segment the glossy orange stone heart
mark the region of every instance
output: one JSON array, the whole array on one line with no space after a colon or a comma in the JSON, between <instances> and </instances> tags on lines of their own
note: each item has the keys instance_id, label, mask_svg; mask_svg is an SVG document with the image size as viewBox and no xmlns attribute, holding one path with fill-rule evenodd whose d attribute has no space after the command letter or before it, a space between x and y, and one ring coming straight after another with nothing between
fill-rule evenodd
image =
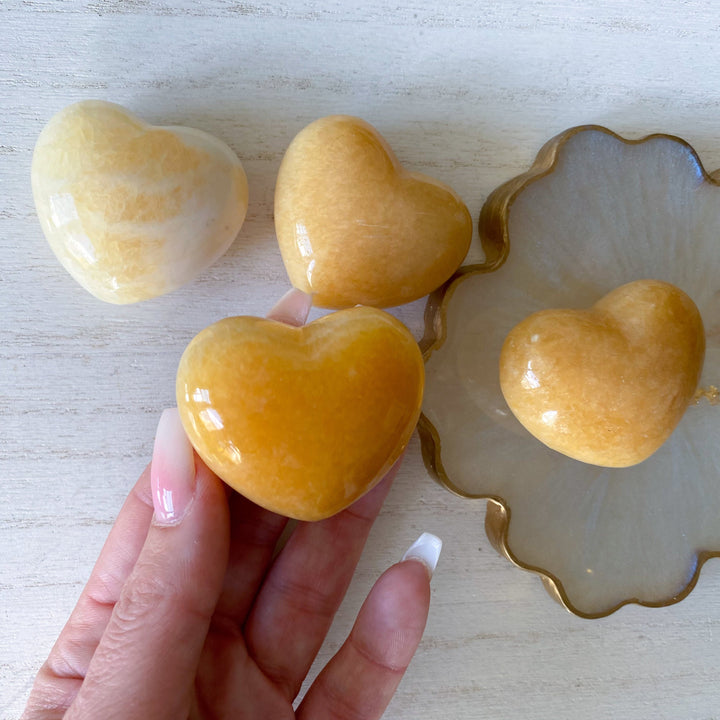
<instances>
[{"instance_id":1,"label":"glossy orange stone heart","mask_svg":"<svg viewBox=\"0 0 720 720\"><path fill-rule=\"evenodd\" d=\"M226 483L259 505L287 516L305 520L317 520L339 512L374 486L400 456L416 425L422 400L424 368L419 346L403 324L385 312L371 308L355 308L328 315L300 328L253 317L230 317L205 329L194 338L182 356L177 373L177 401L183 425L198 454Z\"/></svg>"},{"instance_id":2,"label":"glossy orange stone heart","mask_svg":"<svg viewBox=\"0 0 720 720\"><path fill-rule=\"evenodd\" d=\"M693 300L675 286L654 280L642 280L623 285L604 297L589 310L546 310L527 317L510 332L502 348L500 360L500 383L505 398L514 415L533 435L549 447L583 462L608 467L633 466L650 456L668 438L686 410L696 390L703 367L705 338L702 320Z\"/></svg>"},{"instance_id":3,"label":"glossy orange stone heart","mask_svg":"<svg viewBox=\"0 0 720 720\"><path fill-rule=\"evenodd\" d=\"M430 177L405 171L384 138L368 123L350 116L330 116L311 123L294 138L281 163L275 193L275 227L284 263L293 286L313 295L314 305L339 308L361 304L384 308L413 301L431 292L449 278L467 254L472 234L472 222L465 204L450 187Z\"/></svg>"}]
</instances>

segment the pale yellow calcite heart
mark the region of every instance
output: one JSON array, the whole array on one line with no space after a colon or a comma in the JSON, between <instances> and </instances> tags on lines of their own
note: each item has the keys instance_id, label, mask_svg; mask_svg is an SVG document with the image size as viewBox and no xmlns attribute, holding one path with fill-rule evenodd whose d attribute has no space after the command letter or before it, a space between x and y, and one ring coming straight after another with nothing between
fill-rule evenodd
<instances>
[{"instance_id":1,"label":"pale yellow calcite heart","mask_svg":"<svg viewBox=\"0 0 720 720\"><path fill-rule=\"evenodd\" d=\"M589 310L547 310L531 315L515 327L507 336L500 356L500 383L504 397L515 416L537 438L551 448L580 461L605 467L627 467L641 462L655 452L670 435L685 412L697 388L703 365L706 342L702 320L694 303L683 291L668 283L651 280L641 280L621 286L604 297Z\"/></svg>"},{"instance_id":2,"label":"pale yellow calcite heart","mask_svg":"<svg viewBox=\"0 0 720 720\"><path fill-rule=\"evenodd\" d=\"M417 344L407 329L391 315L372 308L354 308L329 315L300 328L253 317L230 317L205 329L192 340L180 360L177 377L177 402L184 428L197 452L214 472L237 491L268 510L302 520L317 520L339 512L374 486L400 456L418 420L424 384L424 364Z\"/></svg>"},{"instance_id":3,"label":"pale yellow calcite heart","mask_svg":"<svg viewBox=\"0 0 720 720\"><path fill-rule=\"evenodd\" d=\"M405 171L384 138L370 125L357 117L329 116L311 123L295 137L287 150L280 167L275 194L275 226L283 260L293 286L313 295L316 306L338 308L359 304L388 307L410 302L431 292L449 278L467 254L472 234L472 222L465 204L450 187L430 177Z\"/></svg>"},{"instance_id":4,"label":"pale yellow calcite heart","mask_svg":"<svg viewBox=\"0 0 720 720\"><path fill-rule=\"evenodd\" d=\"M226 252L243 224L248 204L247 180L239 159L225 143L203 131L181 127L157 127L147 124L118 105L101 101L85 101L66 107L51 119L37 140L32 163L32 187L38 216L46 237L60 262L83 287L100 299L112 303L130 303L161 295L184 285Z\"/></svg>"}]
</instances>

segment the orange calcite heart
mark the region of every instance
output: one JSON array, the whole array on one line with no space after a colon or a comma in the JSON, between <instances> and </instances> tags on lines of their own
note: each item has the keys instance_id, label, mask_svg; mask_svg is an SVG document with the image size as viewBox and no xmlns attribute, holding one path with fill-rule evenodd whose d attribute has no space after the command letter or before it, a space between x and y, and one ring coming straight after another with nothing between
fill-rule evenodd
<instances>
[{"instance_id":1,"label":"orange calcite heart","mask_svg":"<svg viewBox=\"0 0 720 720\"><path fill-rule=\"evenodd\" d=\"M589 310L547 310L531 315L510 331L500 354L500 384L507 403L520 422L537 438L551 448L583 462L606 467L624 467L636 464L653 454L670 435L682 417L697 388L704 362L705 338L702 320L693 300L675 286L654 280L641 280L621 286L604 297Z\"/></svg>"},{"instance_id":2,"label":"orange calcite heart","mask_svg":"<svg viewBox=\"0 0 720 720\"><path fill-rule=\"evenodd\" d=\"M472 222L466 206L450 187L432 178L403 169L387 142L371 125L355 117L331 116L312 122L294 138L283 159L278 176L275 195L275 226L282 256L293 286L312 294L316 306L339 308L358 304L386 307L407 303L430 293L450 277L467 253L472 235Z\"/></svg>"},{"instance_id":3,"label":"orange calcite heart","mask_svg":"<svg viewBox=\"0 0 720 720\"><path fill-rule=\"evenodd\" d=\"M84 101L66 107L51 119L37 140L32 163L32 188L39 220L51 248L67 271L87 290L103 301L120 304L140 301L172 291L187 283L226 252L242 226L248 205L248 187L243 167L234 152L222 141L200 130L182 127L158 127L147 124L118 105L101 101Z\"/></svg>"},{"instance_id":4,"label":"orange calcite heart","mask_svg":"<svg viewBox=\"0 0 720 720\"><path fill-rule=\"evenodd\" d=\"M300 328L254 317L231 317L206 328L193 339L182 356L177 375L177 401L183 425L198 454L214 472L237 491L268 510L301 520L318 520L339 512L374 486L400 456L416 425L422 400L424 369L421 353L412 335L398 320L378 309L359 307L331 314Z\"/></svg>"}]
</instances>

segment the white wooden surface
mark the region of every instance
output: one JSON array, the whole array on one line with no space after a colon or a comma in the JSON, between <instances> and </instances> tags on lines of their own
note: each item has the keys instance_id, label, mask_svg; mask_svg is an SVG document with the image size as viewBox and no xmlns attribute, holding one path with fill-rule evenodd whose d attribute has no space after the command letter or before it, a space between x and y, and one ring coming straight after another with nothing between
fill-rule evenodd
<instances>
[{"instance_id":1,"label":"white wooden surface","mask_svg":"<svg viewBox=\"0 0 720 720\"><path fill-rule=\"evenodd\" d=\"M1 0L0 5L0 591L0 718L18 717L36 671L70 611L125 494L149 458L159 411L173 402L174 369L185 343L202 327L228 314L263 314L287 286L273 234L272 209L274 178L286 145L297 131L314 118L336 112L357 114L378 126L407 166L433 174L457 188L476 217L485 197L497 184L525 169L544 140L568 126L597 122L633 137L656 130L678 133L695 145L710 170L720 166L720 93L718 86L719 5L711 0L610 0L459 0L444 4L405 0L252 2L124 0ZM545 594L539 580L512 567L491 549L483 532L484 506L452 497L427 478L415 439L402 471L372 535L356 577L320 657L325 662L341 642L371 582L424 529L443 536L446 548L433 583L433 606L424 642L386 716L393 719L558 718L676 718L702 720L720 717L720 562L710 561L688 600L658 611L631 606L602 621L584 621L566 613ZM189 287L163 298L127 308L101 304L73 283L51 255L35 217L28 181L33 143L45 121L62 106L87 97L117 101L150 121L199 127L223 137L243 159L252 189L248 221L228 255ZM423 302L397 312L419 335Z\"/></svg>"}]
</instances>

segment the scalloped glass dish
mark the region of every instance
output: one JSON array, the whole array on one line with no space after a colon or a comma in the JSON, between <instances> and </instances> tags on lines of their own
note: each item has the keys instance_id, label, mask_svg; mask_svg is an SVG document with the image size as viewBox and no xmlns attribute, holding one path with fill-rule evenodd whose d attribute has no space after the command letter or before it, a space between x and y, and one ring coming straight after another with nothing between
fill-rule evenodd
<instances>
[{"instance_id":1,"label":"scalloped glass dish","mask_svg":"<svg viewBox=\"0 0 720 720\"><path fill-rule=\"evenodd\" d=\"M691 591L706 558L720 555L720 419L717 387L720 369L720 188L703 168L695 151L684 140L663 134L630 142L601 127L585 126L568 130L544 145L531 169L492 192L480 216L480 233L487 259L484 265L467 266L430 298L426 314L426 390L420 429L426 465L446 488L464 497L489 499L485 530L496 548L518 566L539 573L549 591L570 611L584 617L604 617L628 602L659 607L679 601ZM522 427L506 405L498 381L498 358L506 334L527 315L546 308L587 308L617 286L643 278L661 279L682 288L696 303L705 323L707 349L700 391L668 441L650 458L630 468L614 469L584 464L547 448Z\"/></svg>"}]
</instances>

